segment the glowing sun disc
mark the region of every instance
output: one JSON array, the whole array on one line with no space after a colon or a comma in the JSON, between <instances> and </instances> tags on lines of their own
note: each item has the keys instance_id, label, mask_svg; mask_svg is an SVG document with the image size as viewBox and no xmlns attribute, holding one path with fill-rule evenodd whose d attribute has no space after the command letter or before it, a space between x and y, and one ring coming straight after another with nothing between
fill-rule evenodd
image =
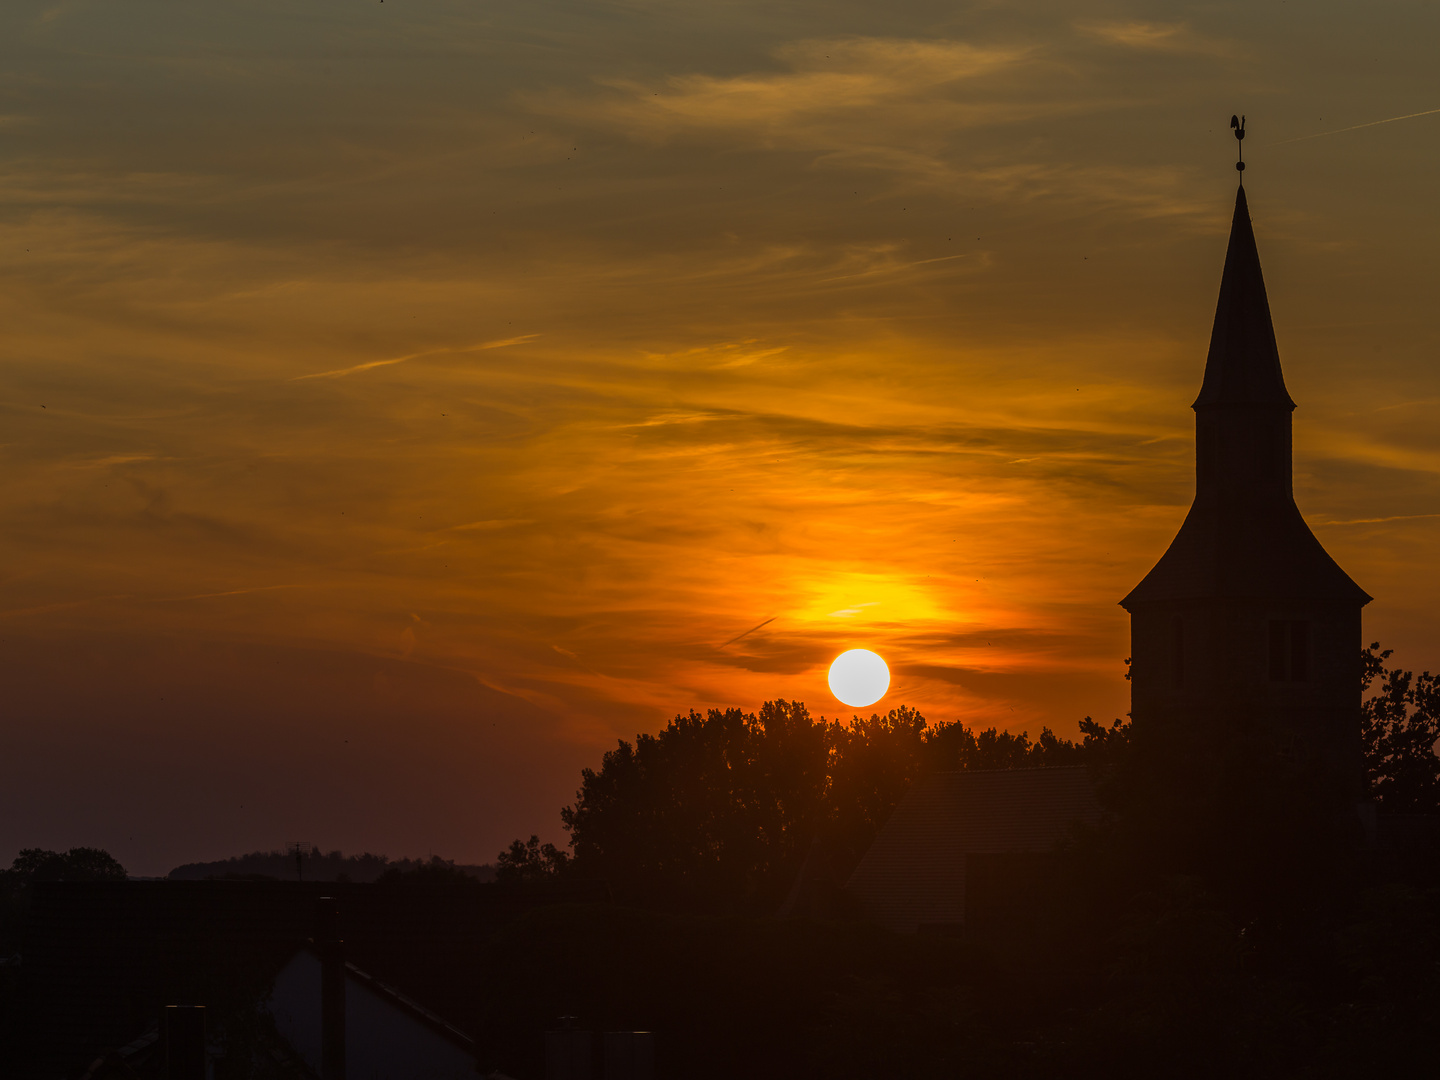
<instances>
[{"instance_id":1,"label":"glowing sun disc","mask_svg":"<svg viewBox=\"0 0 1440 1080\"><path fill-rule=\"evenodd\" d=\"M881 657L872 651L864 649L851 649L836 658L829 669L828 682L833 695L844 704L854 707L869 706L880 700L888 690L890 682L890 674L887 666Z\"/></svg>"}]
</instances>

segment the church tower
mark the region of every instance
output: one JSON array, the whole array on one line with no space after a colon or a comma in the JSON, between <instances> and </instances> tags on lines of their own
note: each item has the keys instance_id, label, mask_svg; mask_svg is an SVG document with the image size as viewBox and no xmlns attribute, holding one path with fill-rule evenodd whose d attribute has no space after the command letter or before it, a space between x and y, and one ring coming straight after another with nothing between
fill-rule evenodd
<instances>
[{"instance_id":1,"label":"church tower","mask_svg":"<svg viewBox=\"0 0 1440 1080\"><path fill-rule=\"evenodd\" d=\"M1361 775L1359 657L1362 607L1371 599L1329 556L1307 526L1293 499L1291 431L1293 404L1284 382L1244 186L1238 190L1204 379L1196 402L1196 484L1194 502L1175 539L1157 564L1121 603L1132 618L1132 717L1136 728L1164 724L1199 725L1219 732L1239 728L1272 732L1278 752L1319 767L1358 798Z\"/></svg>"}]
</instances>

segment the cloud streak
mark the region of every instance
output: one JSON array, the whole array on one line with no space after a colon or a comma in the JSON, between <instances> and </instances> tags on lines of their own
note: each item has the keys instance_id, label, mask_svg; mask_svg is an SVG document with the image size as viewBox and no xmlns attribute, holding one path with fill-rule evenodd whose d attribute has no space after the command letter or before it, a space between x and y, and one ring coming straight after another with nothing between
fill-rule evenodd
<instances>
[{"instance_id":1,"label":"cloud streak","mask_svg":"<svg viewBox=\"0 0 1440 1080\"><path fill-rule=\"evenodd\" d=\"M382 367L390 366L429 356L475 352L526 344L539 338L539 334L531 333L468 346L435 348L387 359L366 362L344 368L292 377L292 381L339 378Z\"/></svg>"}]
</instances>

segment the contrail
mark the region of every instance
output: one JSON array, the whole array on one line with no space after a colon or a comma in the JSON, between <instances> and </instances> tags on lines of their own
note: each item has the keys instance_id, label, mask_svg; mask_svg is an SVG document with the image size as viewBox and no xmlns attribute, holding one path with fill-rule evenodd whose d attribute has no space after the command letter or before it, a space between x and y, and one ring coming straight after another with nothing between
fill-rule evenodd
<instances>
[{"instance_id":1,"label":"contrail","mask_svg":"<svg viewBox=\"0 0 1440 1080\"><path fill-rule=\"evenodd\" d=\"M724 643L721 647L725 647L738 641L773 621L779 616L768 619Z\"/></svg>"},{"instance_id":2,"label":"contrail","mask_svg":"<svg viewBox=\"0 0 1440 1080\"><path fill-rule=\"evenodd\" d=\"M1346 525L1367 524L1426 519L1440 517L1440 513L1424 513L1426 514L1403 515L1365 519L1356 519L1321 522L1319 524L1332 525Z\"/></svg>"},{"instance_id":3,"label":"contrail","mask_svg":"<svg viewBox=\"0 0 1440 1080\"><path fill-rule=\"evenodd\" d=\"M1302 141L1394 122L1402 120L1440 113L1440 108L1385 119L1319 133L1282 140L1272 145L1278 145L1298 141Z\"/></svg>"}]
</instances>

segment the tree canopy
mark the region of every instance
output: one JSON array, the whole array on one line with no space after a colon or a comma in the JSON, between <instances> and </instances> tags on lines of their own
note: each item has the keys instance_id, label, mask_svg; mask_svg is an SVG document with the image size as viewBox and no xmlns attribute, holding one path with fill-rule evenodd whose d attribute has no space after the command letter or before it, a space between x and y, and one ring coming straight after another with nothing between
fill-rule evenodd
<instances>
[{"instance_id":1,"label":"tree canopy","mask_svg":"<svg viewBox=\"0 0 1440 1080\"><path fill-rule=\"evenodd\" d=\"M1393 651L1381 649L1377 641L1362 652L1362 693L1378 690L1362 704L1362 736L1365 758L1367 794L1389 813L1440 813L1440 759L1435 752L1440 736L1440 676L1425 672L1418 675L1398 667L1388 669L1384 666Z\"/></svg>"},{"instance_id":2,"label":"tree canopy","mask_svg":"<svg viewBox=\"0 0 1440 1080\"><path fill-rule=\"evenodd\" d=\"M977 732L957 722L931 726L918 711L904 706L844 722L813 716L802 702L775 699L751 714L735 708L678 714L662 731L619 742L597 769L585 769L574 803L561 811L573 855L533 838L515 841L499 858L501 880L530 881L567 873L604 877L619 896L680 908L773 908L817 839L837 868L850 865L862 855L911 782L923 771L1073 764L1092 758L1124 736L1119 721L1110 730L1086 718L1086 739L1079 745L1044 729L1037 740L992 729Z\"/></svg>"},{"instance_id":3,"label":"tree canopy","mask_svg":"<svg viewBox=\"0 0 1440 1080\"><path fill-rule=\"evenodd\" d=\"M0 872L12 887L35 881L75 881L124 880L127 876L124 868L116 859L103 849L76 847L62 853L38 848L21 849L9 870Z\"/></svg>"},{"instance_id":4,"label":"tree canopy","mask_svg":"<svg viewBox=\"0 0 1440 1080\"><path fill-rule=\"evenodd\" d=\"M571 850L518 838L498 858L499 879L523 884L571 874L605 879L619 898L677 909L773 910L816 843L839 878L859 860L911 783L923 772L1107 764L1099 790L1105 806L1127 821L1122 844L1139 863L1237 880L1302 880L1297 867L1324 865L1348 818L1336 808L1352 797L1314 762L1286 757L1273 730L1242 716L1213 730L1164 726L1137 733L1119 719L1107 727L1086 717L1077 743L1043 728L1038 738L953 723L929 724L917 710L905 706L844 721L812 716L804 703L779 699L749 713L737 708L679 714L659 732L619 741L596 769L585 769L574 802L560 812ZM1367 791L1387 813L1440 811L1440 677L1384 666L1391 654L1375 645L1362 652L1362 718Z\"/></svg>"}]
</instances>

